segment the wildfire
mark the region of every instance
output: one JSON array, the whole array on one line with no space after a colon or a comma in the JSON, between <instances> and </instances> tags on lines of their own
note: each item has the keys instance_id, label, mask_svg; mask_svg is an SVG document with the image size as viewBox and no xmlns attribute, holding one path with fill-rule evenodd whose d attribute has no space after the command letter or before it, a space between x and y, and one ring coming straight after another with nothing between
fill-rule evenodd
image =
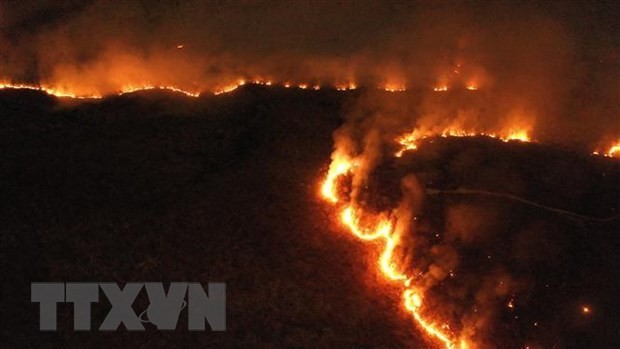
<instances>
[{"instance_id":1,"label":"wildfire","mask_svg":"<svg viewBox=\"0 0 620 349\"><path fill-rule=\"evenodd\" d=\"M394 84L388 83L384 88L385 91L390 92L402 92L406 91L406 87L404 85L400 84Z\"/></svg>"},{"instance_id":2,"label":"wildfire","mask_svg":"<svg viewBox=\"0 0 620 349\"><path fill-rule=\"evenodd\" d=\"M120 86L116 91L104 93L94 93L93 89L88 92L72 90L56 86L43 84L38 85L0 82L0 89L27 89L41 91L54 96L62 98L85 99L98 99L102 98L106 95L118 95L146 90L166 90L184 94L190 97L198 97L202 91L190 90L177 86L166 84L153 84L146 82L138 82ZM232 92L244 85L249 84L269 86L277 85L287 88L292 88L320 90L322 85L305 82L301 82L293 83L289 81L280 82L269 79L259 78L247 79L241 78L236 81L225 83L204 90L204 91L218 95ZM404 84L400 83L388 83L376 88L389 92L403 92L407 90ZM330 86L324 85L333 88L339 91L348 91L358 89L360 86L353 82L348 82L344 83L338 83ZM447 91L449 86L443 85L432 89L435 91ZM470 84L466 88L470 90L478 90L477 86ZM186 48L182 43L174 47L179 50Z\"/></svg>"},{"instance_id":3,"label":"wildfire","mask_svg":"<svg viewBox=\"0 0 620 349\"><path fill-rule=\"evenodd\" d=\"M327 177L324 182L321 188L321 192L324 198L328 200L333 203L338 203L338 196L336 190L336 182L339 177L349 172L353 168L353 163L350 159L345 156L341 155L335 155L329 169Z\"/></svg>"},{"instance_id":4,"label":"wildfire","mask_svg":"<svg viewBox=\"0 0 620 349\"><path fill-rule=\"evenodd\" d=\"M513 141L530 142L532 141L527 128L511 128L504 132L498 133L479 132L473 131L467 131L456 128L448 128L438 132L416 128L414 130L397 137L396 142L400 145L400 149L395 154L396 157L401 157L404 152L418 149L418 142L421 140L433 137L473 137L480 136L500 139L505 142Z\"/></svg>"},{"instance_id":5,"label":"wildfire","mask_svg":"<svg viewBox=\"0 0 620 349\"><path fill-rule=\"evenodd\" d=\"M228 85L214 91L214 95L217 95L225 93L229 93L233 91L246 84L246 80L240 79L235 83Z\"/></svg>"},{"instance_id":6,"label":"wildfire","mask_svg":"<svg viewBox=\"0 0 620 349\"><path fill-rule=\"evenodd\" d=\"M120 95L142 91L155 90L163 90L175 92L183 94L189 97L199 97L201 93L197 92L192 92L180 89L176 87L170 86L158 86L144 85L142 86L128 86L123 88L119 94Z\"/></svg>"},{"instance_id":7,"label":"wildfire","mask_svg":"<svg viewBox=\"0 0 620 349\"><path fill-rule=\"evenodd\" d=\"M406 289L403 294L405 307L411 312L414 318L422 329L428 334L442 342L446 348L456 348L456 343L449 338L446 334L440 331L437 327L430 323L421 315L420 310L422 306L422 299L420 295L412 289ZM465 349L469 346L462 340L459 345L461 349Z\"/></svg>"},{"instance_id":8,"label":"wildfire","mask_svg":"<svg viewBox=\"0 0 620 349\"><path fill-rule=\"evenodd\" d=\"M100 95L80 95L70 92L65 91L61 89L54 88L46 86L31 85L27 84L0 83L0 89L23 89L40 91L45 93L51 95L61 98L86 99L99 99L103 97Z\"/></svg>"},{"instance_id":9,"label":"wildfire","mask_svg":"<svg viewBox=\"0 0 620 349\"><path fill-rule=\"evenodd\" d=\"M466 340L457 341L452 338L452 334L443 331L447 326L440 326L423 312L423 299L420 291L412 285L412 277L401 272L399 266L394 257L394 253L400 242L400 237L393 222L399 220L396 212L373 215L366 213L353 202L351 202L343 206L340 216L341 221L353 235L363 241L383 241L383 251L379 257L378 266L383 275L389 280L399 283L402 288L404 306L407 311L411 313L416 324L422 329L425 334L441 343L445 348L450 349L457 348L466 349L470 346ZM321 186L321 196L332 204L340 203L345 198L340 198L337 190L338 180L341 176L354 173L359 167L355 165L356 161L350 157L337 150L333 155L329 170Z\"/></svg>"},{"instance_id":10,"label":"wildfire","mask_svg":"<svg viewBox=\"0 0 620 349\"><path fill-rule=\"evenodd\" d=\"M595 155L602 155L606 157L620 157L620 140L618 140L611 145L609 147L606 151L601 151L597 150L592 153Z\"/></svg>"},{"instance_id":11,"label":"wildfire","mask_svg":"<svg viewBox=\"0 0 620 349\"><path fill-rule=\"evenodd\" d=\"M256 79L252 81L252 84L257 85L271 86L274 83L270 80Z\"/></svg>"},{"instance_id":12,"label":"wildfire","mask_svg":"<svg viewBox=\"0 0 620 349\"><path fill-rule=\"evenodd\" d=\"M349 83L342 84L338 84L335 86L338 91L342 91L353 90L357 89L357 85L354 83L349 82Z\"/></svg>"},{"instance_id":13,"label":"wildfire","mask_svg":"<svg viewBox=\"0 0 620 349\"><path fill-rule=\"evenodd\" d=\"M85 99L100 99L104 97L101 95L86 95L78 94L61 89L52 87L22 84L0 83L0 89L23 89L40 91L60 98ZM188 91L172 86L159 86L153 85L131 86L132 85L121 88L117 95L121 95L135 92L153 90L166 90L184 94L189 97L198 97L201 93Z\"/></svg>"}]
</instances>

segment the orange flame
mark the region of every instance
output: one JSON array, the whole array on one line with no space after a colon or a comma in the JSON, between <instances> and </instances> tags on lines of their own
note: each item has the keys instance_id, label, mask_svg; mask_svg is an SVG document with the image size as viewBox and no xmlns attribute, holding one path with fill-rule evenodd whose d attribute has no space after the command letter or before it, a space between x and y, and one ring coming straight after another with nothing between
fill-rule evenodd
<instances>
[{"instance_id":1,"label":"orange flame","mask_svg":"<svg viewBox=\"0 0 620 349\"><path fill-rule=\"evenodd\" d=\"M338 91L342 91L353 90L357 88L357 85L354 83L351 82L343 84L338 84L335 86Z\"/></svg>"},{"instance_id":2,"label":"orange flame","mask_svg":"<svg viewBox=\"0 0 620 349\"><path fill-rule=\"evenodd\" d=\"M425 334L441 343L447 349L457 348L457 341L451 338L451 335L445 332L422 312L422 296L411 284L413 278L398 270L399 266L394 257L394 253L400 242L400 237L396 232L392 220L399 218L394 216L390 219L390 214L384 213L374 216L363 217L364 213L362 209L356 209L354 204L350 203L343 208L340 214L341 221L353 235L364 241L373 241L380 240L384 241L383 251L380 256L378 266L383 275L389 280L399 282L403 290L403 300L405 309L410 312L417 325L422 329ZM321 195L328 201L335 204L342 200L338 197L337 186L337 181L339 177L356 171L355 160L337 151L332 156L332 162L321 187ZM466 340L461 340L458 344L459 349L467 349L469 346ZM371 224L372 228L363 227L362 221L366 222L370 221L375 223Z\"/></svg>"},{"instance_id":3,"label":"orange flame","mask_svg":"<svg viewBox=\"0 0 620 349\"><path fill-rule=\"evenodd\" d=\"M144 85L142 86L131 86L123 87L119 95L136 92L142 91L155 90L164 90L171 91L183 94L189 97L197 97L201 94L198 92L192 92L180 89L176 87L170 86L158 86Z\"/></svg>"},{"instance_id":4,"label":"orange flame","mask_svg":"<svg viewBox=\"0 0 620 349\"><path fill-rule=\"evenodd\" d=\"M233 91L246 84L245 80L241 79L235 83L225 86L214 91L214 95L220 95L218 94L228 93Z\"/></svg>"},{"instance_id":5,"label":"orange flame","mask_svg":"<svg viewBox=\"0 0 620 349\"><path fill-rule=\"evenodd\" d=\"M406 91L406 87L402 84L388 83L384 88L385 91L390 92L401 92Z\"/></svg>"},{"instance_id":6,"label":"orange flame","mask_svg":"<svg viewBox=\"0 0 620 349\"><path fill-rule=\"evenodd\" d=\"M86 99L99 99L103 97L100 95L81 95L63 90L47 86L43 86L24 84L20 84L4 83L0 82L0 89L23 89L41 91L47 94L55 96L61 98Z\"/></svg>"},{"instance_id":7,"label":"orange flame","mask_svg":"<svg viewBox=\"0 0 620 349\"><path fill-rule=\"evenodd\" d=\"M520 128L516 127L510 128L503 132L498 133L494 133L471 131L466 131L462 129L450 127L438 132L429 130L424 130L417 128L396 138L396 142L402 147L395 153L395 157L401 157L404 152L418 149L418 142L424 139L434 137L472 137L481 136L500 139L505 142L513 141L532 142L529 128L525 127Z\"/></svg>"},{"instance_id":8,"label":"orange flame","mask_svg":"<svg viewBox=\"0 0 620 349\"><path fill-rule=\"evenodd\" d=\"M609 148L605 151L603 151L597 150L592 153L595 155L602 155L606 157L620 157L620 139L619 139L609 146Z\"/></svg>"},{"instance_id":9,"label":"orange flame","mask_svg":"<svg viewBox=\"0 0 620 349\"><path fill-rule=\"evenodd\" d=\"M42 86L23 84L0 83L0 89L24 89L40 91L61 98L84 99L100 99L104 97L101 95L84 95L75 93L61 89L47 86ZM198 92L193 92L185 90L172 86L164 86L148 85L134 86L131 85L122 87L120 91L116 94L121 95L135 92L153 90L166 90L184 94L189 97L197 97L201 94Z\"/></svg>"},{"instance_id":10,"label":"orange flame","mask_svg":"<svg viewBox=\"0 0 620 349\"><path fill-rule=\"evenodd\" d=\"M348 173L352 169L353 165L352 161L344 156L335 156L331 164L326 178L321 187L321 192L324 198L333 203L338 202L338 197L336 191L336 180L342 175Z\"/></svg>"},{"instance_id":11,"label":"orange flame","mask_svg":"<svg viewBox=\"0 0 620 349\"><path fill-rule=\"evenodd\" d=\"M452 340L444 333L439 330L436 326L428 322L421 314L419 310L422 306L422 299L420 295L412 289L406 289L403 294L405 307L410 311L420 327L428 334L436 338L444 344L445 348L455 348L456 343ZM467 342L461 341L460 347L463 349L467 347Z\"/></svg>"},{"instance_id":12,"label":"orange flame","mask_svg":"<svg viewBox=\"0 0 620 349\"><path fill-rule=\"evenodd\" d=\"M154 84L147 82L137 82L126 84L121 84L117 91L102 93L96 89L90 89L79 91L74 87L70 89L63 87L45 84L36 85L16 83L7 83L0 79L0 89L24 89L37 90L61 98L86 99L99 99L104 97L104 95L117 95L146 90L166 90L181 93L191 97L198 97L202 91L190 90L177 86L166 84ZM257 78L246 80L241 78L235 82L222 83L204 91L218 95L232 92L248 83L269 86L278 85L287 88L295 87L300 89L304 89L320 90L323 85L300 82L294 84L288 81L278 82L269 79ZM405 85L401 83L389 83L385 85L377 88L389 92L402 92L406 91ZM339 91L355 90L360 87L356 83L352 82L342 83L329 86ZM176 49L184 49L185 45L176 45Z\"/></svg>"}]
</instances>

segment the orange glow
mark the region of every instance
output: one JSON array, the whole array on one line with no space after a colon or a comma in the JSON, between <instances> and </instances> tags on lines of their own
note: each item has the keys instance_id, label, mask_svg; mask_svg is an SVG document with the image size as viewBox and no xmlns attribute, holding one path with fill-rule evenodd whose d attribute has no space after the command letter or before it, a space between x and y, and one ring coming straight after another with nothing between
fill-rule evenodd
<instances>
[{"instance_id":1,"label":"orange glow","mask_svg":"<svg viewBox=\"0 0 620 349\"><path fill-rule=\"evenodd\" d=\"M392 83L388 83L384 88L385 91L390 92L399 92L406 91L406 87L402 84Z\"/></svg>"},{"instance_id":2,"label":"orange glow","mask_svg":"<svg viewBox=\"0 0 620 349\"><path fill-rule=\"evenodd\" d=\"M420 327L428 334L442 342L445 348L456 348L456 343L449 338L446 334L442 332L434 325L430 323L421 315L420 310L422 306L422 300L420 295L412 289L406 289L403 294L405 307L408 311L410 311ZM459 346L462 349L469 347L465 341L461 341Z\"/></svg>"},{"instance_id":3,"label":"orange glow","mask_svg":"<svg viewBox=\"0 0 620 349\"><path fill-rule=\"evenodd\" d=\"M321 187L321 193L323 197L333 203L339 202L336 191L336 180L341 176L348 173L351 169L353 165L351 160L344 156L336 156L333 160L331 164L326 178L323 183Z\"/></svg>"},{"instance_id":4,"label":"orange glow","mask_svg":"<svg viewBox=\"0 0 620 349\"><path fill-rule=\"evenodd\" d=\"M0 89L26 89L40 91L61 98L84 99L100 99L104 96L98 95L83 95L51 87L19 84L0 83ZM190 97L197 97L201 94L198 92L192 92L184 90L171 86L158 86L145 85L141 86L124 86L117 94L119 95L141 91L154 90L166 90L181 93Z\"/></svg>"},{"instance_id":5,"label":"orange glow","mask_svg":"<svg viewBox=\"0 0 620 349\"><path fill-rule=\"evenodd\" d=\"M451 349L462 349L475 348L476 344L470 341L472 333L455 333L450 328L450 324L443 320L442 315L426 308L424 303L425 291L422 284L416 284L417 274L408 274L408 269L400 255L401 247L401 234L408 230L409 219L402 216L398 209L377 213L364 211L364 205L356 201L355 197L338 190L339 183L338 178L347 175L353 184L357 178L364 177L365 165L357 166L365 163L364 155L351 156L353 146L345 142L341 142L332 155L332 160L329 170L322 183L321 194L324 199L333 204L338 204L339 216L341 222L352 235L363 241L371 242L373 246L379 245L381 249L378 260L378 269L385 279L395 283L401 289L404 309L410 313L414 322L428 340L435 342L442 348ZM418 149L418 140L433 137L465 137L482 136L494 138L504 141L532 141L530 136L531 126L524 123L520 117L518 122L509 123L493 132L463 129L456 124L446 127L428 129L419 127L396 138L395 143L401 147L395 155L400 156L406 151ZM510 299L506 306L511 309L515 308L514 299Z\"/></svg>"},{"instance_id":6,"label":"orange glow","mask_svg":"<svg viewBox=\"0 0 620 349\"><path fill-rule=\"evenodd\" d=\"M85 99L97 99L102 98L107 95L116 95L129 93L146 90L167 90L184 94L190 97L197 97L201 94L202 90L184 88L170 84L155 84L148 82L140 82L121 84L116 90L112 90L95 87L75 87L80 85L75 85L73 81L69 81L72 85L66 85L63 81L61 86L72 86L69 88L46 84L35 85L29 84L0 82L0 89L28 89L41 91L54 96L62 98ZM292 83L288 81L278 82L270 79L258 78L248 80L240 79L234 82L225 82L218 85L212 86L204 91L218 95L232 92L248 83L256 85L272 86L277 85L287 88L295 87L301 89L321 90L322 85L306 83ZM378 88L388 92L403 92L407 90L404 84L400 83L390 83ZM340 91L346 91L358 89L359 87L355 82L347 82L328 86ZM436 91L447 91L447 86L433 89ZM186 47L182 44L175 46L178 50Z\"/></svg>"},{"instance_id":7,"label":"orange glow","mask_svg":"<svg viewBox=\"0 0 620 349\"><path fill-rule=\"evenodd\" d=\"M468 84L466 87L466 89L473 91L478 90L478 87L474 84Z\"/></svg>"},{"instance_id":8,"label":"orange glow","mask_svg":"<svg viewBox=\"0 0 620 349\"><path fill-rule=\"evenodd\" d=\"M184 47L184 45L180 44L181 45L177 45L176 48L179 49L183 49Z\"/></svg>"},{"instance_id":9,"label":"orange glow","mask_svg":"<svg viewBox=\"0 0 620 349\"><path fill-rule=\"evenodd\" d=\"M192 92L184 90L171 86L153 86L146 85L142 86L131 86L123 87L119 95L130 93L142 91L153 90L164 90L171 91L184 94L189 97L197 97L201 94L198 92Z\"/></svg>"},{"instance_id":10,"label":"orange glow","mask_svg":"<svg viewBox=\"0 0 620 349\"><path fill-rule=\"evenodd\" d=\"M508 128L507 130L500 132L490 132L468 131L454 127L450 127L440 131L428 130L417 128L396 138L396 142L400 145L400 149L395 154L396 157L401 157L404 152L418 149L418 141L428 138L435 137L472 137L481 136L500 139L505 142L513 141L532 142L532 137L531 139L529 128L525 127L521 128Z\"/></svg>"},{"instance_id":11,"label":"orange glow","mask_svg":"<svg viewBox=\"0 0 620 349\"><path fill-rule=\"evenodd\" d=\"M617 140L607 148L608 149L601 152L602 151L596 151L592 154L598 155L602 155L608 157L620 157L620 140Z\"/></svg>"},{"instance_id":12,"label":"orange glow","mask_svg":"<svg viewBox=\"0 0 620 349\"><path fill-rule=\"evenodd\" d=\"M270 86L274 83L270 80L258 79L256 79L252 81L252 84L259 85Z\"/></svg>"},{"instance_id":13,"label":"orange glow","mask_svg":"<svg viewBox=\"0 0 620 349\"><path fill-rule=\"evenodd\" d=\"M228 85L214 91L214 94L217 95L231 92L246 84L245 80L241 79L235 83Z\"/></svg>"},{"instance_id":14,"label":"orange glow","mask_svg":"<svg viewBox=\"0 0 620 349\"><path fill-rule=\"evenodd\" d=\"M451 332L444 332L449 326L438 324L439 320L424 311L422 291L412 285L413 277L404 273L395 256L400 243L400 234L394 223L399 219L397 211L375 214L370 214L365 211L349 198L350 202L344 206L340 212L340 221L352 234L361 240L375 243L381 243L383 249L378 261L378 268L387 280L395 282L401 287L404 307L411 314L414 321L417 325L428 338L437 342L447 349L466 349L471 346L466 339L455 340ZM344 197L340 197L337 188L337 179L346 174L353 175L362 168L356 165L357 160L347 155L347 150L337 149L332 156L332 161L328 172L321 186L321 196L332 204L346 201Z\"/></svg>"},{"instance_id":15,"label":"orange glow","mask_svg":"<svg viewBox=\"0 0 620 349\"><path fill-rule=\"evenodd\" d=\"M436 86L433 90L437 92L443 92L448 91L448 86L446 85L439 85L441 86Z\"/></svg>"},{"instance_id":16,"label":"orange glow","mask_svg":"<svg viewBox=\"0 0 620 349\"><path fill-rule=\"evenodd\" d=\"M585 314L589 314L591 311L590 307L586 306L583 306L582 308L582 312Z\"/></svg>"},{"instance_id":17,"label":"orange glow","mask_svg":"<svg viewBox=\"0 0 620 349\"><path fill-rule=\"evenodd\" d=\"M445 348L456 348L456 342L450 339L449 335L441 331L438 326L434 324L421 313L422 301L421 295L411 287L411 278L397 271L397 267L392 258L394 249L398 245L399 241L398 237L393 235L393 227L390 221L386 219L379 219L375 229L365 229L360 226L360 217L351 206L347 206L341 213L341 220L355 236L365 241L373 241L379 239L385 240L385 245L384 250L380 257L379 264L380 269L386 278L393 281L401 281L404 289L403 294L405 308L411 313L414 319L421 329L429 336L442 342ZM468 347L466 341L462 340L459 346L462 349Z\"/></svg>"},{"instance_id":18,"label":"orange glow","mask_svg":"<svg viewBox=\"0 0 620 349\"><path fill-rule=\"evenodd\" d=\"M397 267L392 259L394 250L399 242L399 237L393 235L389 237L387 233L383 236L386 238L386 245L385 249L380 258L380 267L383 273L388 279L393 280L403 280L407 279L407 276L397 271Z\"/></svg>"},{"instance_id":19,"label":"orange glow","mask_svg":"<svg viewBox=\"0 0 620 349\"><path fill-rule=\"evenodd\" d=\"M354 83L351 82L343 84L338 84L335 86L338 91L342 91L353 90L357 88L357 85Z\"/></svg>"},{"instance_id":20,"label":"orange glow","mask_svg":"<svg viewBox=\"0 0 620 349\"><path fill-rule=\"evenodd\" d=\"M86 99L99 99L103 97L100 95L82 95L60 89L55 88L47 86L41 86L24 84L20 84L4 83L0 82L0 89L25 89L32 90L41 91L49 95L52 95L61 98Z\"/></svg>"},{"instance_id":21,"label":"orange glow","mask_svg":"<svg viewBox=\"0 0 620 349\"><path fill-rule=\"evenodd\" d=\"M387 220L381 220L374 229L364 229L359 226L359 217L354 211L352 207L348 206L342 211L341 216L342 221L351 231L354 235L363 240L369 241L378 239L379 238L387 238L390 233L392 228L391 223Z\"/></svg>"}]
</instances>

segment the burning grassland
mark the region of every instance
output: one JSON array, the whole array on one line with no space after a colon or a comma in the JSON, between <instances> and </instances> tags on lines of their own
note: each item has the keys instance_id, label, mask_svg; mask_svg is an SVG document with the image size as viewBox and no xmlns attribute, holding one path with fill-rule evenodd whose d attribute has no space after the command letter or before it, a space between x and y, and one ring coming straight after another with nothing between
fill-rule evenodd
<instances>
[{"instance_id":1,"label":"burning grassland","mask_svg":"<svg viewBox=\"0 0 620 349\"><path fill-rule=\"evenodd\" d=\"M618 2L587 3L417 2L284 2L124 1L23 1L0 4L0 154L0 189L7 193L3 202L11 264L11 299L21 296L25 280L91 279L95 275L116 281L170 277L204 280L214 274L231 284L231 332L216 337L169 334L156 337L154 346L269 347L396 347L424 345L449 349L618 347L618 240L620 128ZM10 332L19 334L17 348L45 343L45 338L26 326L21 303ZM70 334L55 333L56 346L76 345ZM81 346L102 346L100 339L85 335ZM120 347L122 337L105 337L103 346ZM352 251L342 241L359 241Z\"/></svg>"},{"instance_id":2,"label":"burning grassland","mask_svg":"<svg viewBox=\"0 0 620 349\"><path fill-rule=\"evenodd\" d=\"M403 296L403 308L411 313L415 327L434 345L448 348L542 347L570 347L575 338L573 332L591 331L590 307L579 302L613 302L608 295L596 300L594 285L582 276L585 272L572 261L572 254L589 255L597 252L589 248L579 250L583 239L590 239L583 232L571 237L563 235L571 224L607 225L603 230L618 226L618 188L607 194L601 189L618 180L618 163L611 162L593 171L578 169L585 156L567 158L560 152L547 150L532 141L533 118L496 118L495 127L478 130L462 127L479 119L465 109L452 119L435 112L417 119L419 126L410 131L401 126L406 118L393 116L388 108L380 111L366 118L353 115L334 135L335 146L330 166L321 188L321 195L336 207L343 227L362 240L381 250L376 266ZM542 169L528 157L537 153L550 161ZM582 205L593 195L601 200L594 206ZM602 177L603 184L593 184L585 178Z\"/></svg>"},{"instance_id":3,"label":"burning grassland","mask_svg":"<svg viewBox=\"0 0 620 349\"><path fill-rule=\"evenodd\" d=\"M229 95L191 97L155 90L71 104L38 91L13 90L0 92L3 190L11 200L2 201L11 260L9 298L19 300L9 308L16 346L53 340L63 347L76 341L72 333L40 334L28 300L25 280L89 279L93 274L104 279L127 280L218 278L232 285L229 299L230 331L221 335L149 332L150 343L163 346L182 342L198 346L313 346L332 347L429 346L551 346L568 347L578 339L585 346L615 346L620 340L611 328L617 321L616 282L617 223L596 221L613 215L617 205L618 161L590 155L588 147L575 151L546 143L532 119L516 112L473 126L474 111L452 114L449 108L439 120L408 104L420 102L424 108L449 99L479 98L485 90L433 92L410 91L363 97L359 91L305 90L247 84ZM449 125L473 125L467 132L499 133L515 119L514 129L525 127L532 142L503 140L487 136L441 137ZM103 337L97 332L80 336L82 344L117 346L143 342L143 333ZM417 149L395 156L402 146L397 140L417 129L429 130L429 135L416 141ZM59 321L71 328L72 318L70 309L59 309ZM329 186L316 187L329 174ZM545 207L539 207L512 199L517 197ZM332 153L331 133L335 130L335 148ZM92 312L98 322L105 312ZM413 114L399 113L403 107ZM594 218L589 220L566 212Z\"/></svg>"}]
</instances>

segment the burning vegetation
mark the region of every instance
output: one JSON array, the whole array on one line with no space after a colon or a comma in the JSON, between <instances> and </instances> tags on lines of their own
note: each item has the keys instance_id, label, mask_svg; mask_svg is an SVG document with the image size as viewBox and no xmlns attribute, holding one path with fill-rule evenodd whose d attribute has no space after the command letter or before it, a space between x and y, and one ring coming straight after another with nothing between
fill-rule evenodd
<instances>
[{"instance_id":1,"label":"burning vegetation","mask_svg":"<svg viewBox=\"0 0 620 349\"><path fill-rule=\"evenodd\" d=\"M333 152L318 193L340 228L377 250L375 264L401 302L401 306L429 346L453 349L568 347L565 330L595 321L602 303L563 275L549 278L570 239L561 234L563 228L585 234L591 225L618 224L616 193L605 180L617 177L620 148L620 69L616 22L605 8L583 12L583 4L489 4L441 3L429 5L369 3L355 7L350 3L257 4L182 2L93 2L31 5L27 0L16 4L0 4L0 98L7 98L4 90L30 90L53 99L54 113L72 115L114 106L144 92L163 92L180 98L171 103L186 111L201 105L253 95L286 101L293 96L314 105L337 105L341 123L333 133ZM260 132L250 129L240 133L230 152L246 154ZM218 158L209 160L193 182L233 161L216 152ZM224 130L208 133L222 143L231 141ZM552 303L550 295L558 295L572 284L571 295ZM301 146L278 143L280 149L300 151ZM272 107L264 101L251 118ZM569 192L556 182L573 184ZM279 129L292 144L298 140ZM590 184L593 177L606 185Z\"/></svg>"},{"instance_id":2,"label":"burning vegetation","mask_svg":"<svg viewBox=\"0 0 620 349\"><path fill-rule=\"evenodd\" d=\"M378 139L376 129L353 130L346 124L334 135L335 147L327 174L321 185L320 195L337 208L341 224L356 237L380 249L378 268L386 279L394 283L403 300L403 306L411 315L417 328L425 334L428 341L444 348L549 347L566 347L566 338L555 327L558 320L555 316L533 310L526 302L536 297L534 289L541 286L528 275L523 273L523 253L541 253L534 251L512 252L503 245L512 240L525 242L533 238L514 235L515 227L523 235L531 223L517 223L513 228L503 227L497 214L504 215L508 221L514 219L537 220L536 215L518 213L510 220L500 207L508 207L514 202L579 221L612 223L620 218L615 212L616 207L606 207L607 217L589 216L539 203L523 197L528 191L509 184L487 189L488 183L465 178L458 189L442 188L440 181L434 182L416 161L428 162L430 158L441 156L442 143L471 139L473 143L484 142L490 147L500 148L502 143L530 143L529 131L521 130L501 136L499 132L475 133L462 130L436 133L406 132L385 144ZM478 202L437 203L433 196L453 195L505 201L494 207ZM569 302L564 307L577 307L583 316L589 316L592 310L588 305L576 306ZM522 176L521 170L511 170L501 175L499 171L492 176ZM544 327L549 333L541 335L530 328ZM461 163L469 171L480 171L470 164ZM515 179L494 179L498 183L509 183ZM468 155L462 161L478 161ZM513 331L519 335L510 336L505 332ZM535 319L547 317L548 323ZM468 184L479 189L465 189ZM489 169L497 166L489 161ZM545 241L545 232L538 239ZM472 172L464 178L478 175ZM383 188L372 188L377 185L388 186ZM538 255L535 259L547 260ZM415 155L420 150L424 155ZM399 149L396 153L388 149Z\"/></svg>"}]
</instances>

